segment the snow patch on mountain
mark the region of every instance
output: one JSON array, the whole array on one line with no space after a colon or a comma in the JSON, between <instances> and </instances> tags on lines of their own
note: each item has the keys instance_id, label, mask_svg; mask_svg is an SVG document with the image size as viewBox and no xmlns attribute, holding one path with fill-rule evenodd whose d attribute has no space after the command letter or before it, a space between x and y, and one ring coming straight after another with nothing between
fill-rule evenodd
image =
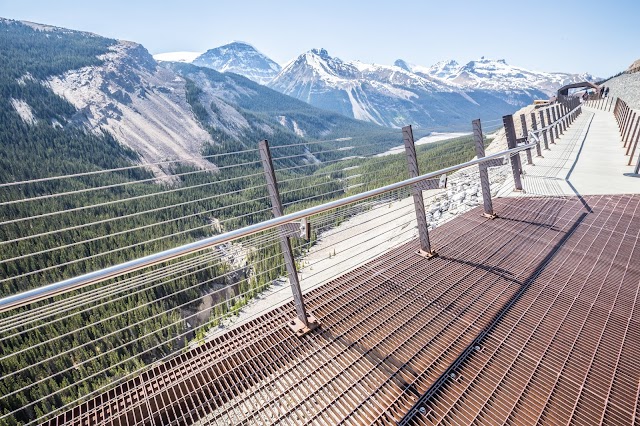
<instances>
[{"instance_id":1,"label":"snow patch on mountain","mask_svg":"<svg viewBox=\"0 0 640 426\"><path fill-rule=\"evenodd\" d=\"M421 73L433 76L438 78L445 79L456 71L460 66L458 62L454 60L448 60L446 61L441 61L431 66L432 67L414 66L412 69L414 72Z\"/></svg>"},{"instance_id":2,"label":"snow patch on mountain","mask_svg":"<svg viewBox=\"0 0 640 426\"><path fill-rule=\"evenodd\" d=\"M426 74L440 79L444 82L456 84L466 89L475 89L501 91L506 92L515 90L522 91L538 90L550 96L554 95L556 90L563 85L583 81L595 81L594 77L587 73L581 74L558 73L534 71L519 67L510 65L503 59L494 60L483 57L481 59L472 61L462 65L453 60L440 62L430 67L412 66L411 70L417 73Z\"/></svg>"}]
</instances>

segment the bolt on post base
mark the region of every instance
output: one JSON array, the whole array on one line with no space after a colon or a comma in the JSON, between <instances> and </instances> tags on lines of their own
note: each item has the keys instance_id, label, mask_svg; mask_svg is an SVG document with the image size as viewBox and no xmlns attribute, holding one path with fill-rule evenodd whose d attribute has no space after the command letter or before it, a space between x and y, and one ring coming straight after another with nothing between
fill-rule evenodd
<instances>
[{"instance_id":1,"label":"bolt on post base","mask_svg":"<svg viewBox=\"0 0 640 426\"><path fill-rule=\"evenodd\" d=\"M433 250L429 252L421 249L415 253L427 259L432 259L430 258L438 257L438 253L434 250Z\"/></svg>"},{"instance_id":2,"label":"bolt on post base","mask_svg":"<svg viewBox=\"0 0 640 426\"><path fill-rule=\"evenodd\" d=\"M320 326L320 323L317 318L310 314L307 314L307 326L300 318L296 317L291 320L287 323L290 329L299 337L303 336Z\"/></svg>"},{"instance_id":3,"label":"bolt on post base","mask_svg":"<svg viewBox=\"0 0 640 426\"><path fill-rule=\"evenodd\" d=\"M483 217L490 219L494 219L498 218L498 215L494 213L490 214L486 213L483 213L482 216Z\"/></svg>"}]
</instances>

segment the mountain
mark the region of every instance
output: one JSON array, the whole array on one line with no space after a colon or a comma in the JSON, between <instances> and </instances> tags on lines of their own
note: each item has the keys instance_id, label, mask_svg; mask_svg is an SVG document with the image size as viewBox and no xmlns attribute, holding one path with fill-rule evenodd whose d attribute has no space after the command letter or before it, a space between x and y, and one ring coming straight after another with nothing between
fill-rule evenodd
<instances>
[{"instance_id":1,"label":"mountain","mask_svg":"<svg viewBox=\"0 0 640 426\"><path fill-rule=\"evenodd\" d=\"M241 42L234 42L229 44L212 49L195 58L192 62L195 65L214 69L220 72L229 72L242 75L261 84L265 84L278 74L281 69L280 65L263 54L247 43Z\"/></svg>"},{"instance_id":2,"label":"mountain","mask_svg":"<svg viewBox=\"0 0 640 426\"><path fill-rule=\"evenodd\" d=\"M419 66L413 66L412 71L419 73L430 75L437 78L444 79L453 73L459 66L458 62L454 60L448 60L439 62L427 68Z\"/></svg>"},{"instance_id":3,"label":"mountain","mask_svg":"<svg viewBox=\"0 0 640 426\"><path fill-rule=\"evenodd\" d=\"M538 90L552 97L558 88L567 84L584 81L595 81L594 77L587 73L582 74L556 73L533 71L520 67L510 65L503 59L494 60L483 58L462 65L453 60L440 62L428 68L417 66L411 67L411 71L421 74L423 73L440 79L448 83L454 83L465 89L479 89L483 90L508 91L518 90L523 91Z\"/></svg>"},{"instance_id":4,"label":"mountain","mask_svg":"<svg viewBox=\"0 0 640 426\"><path fill-rule=\"evenodd\" d=\"M253 126L258 129L276 124L282 126L303 137L308 136L314 138L339 136L335 131L352 125L361 129L366 128L370 130L379 128L368 123L352 120L338 114L318 109L306 103L280 93L242 76L232 73L224 73L191 64L167 63L162 66L195 85L197 93L197 100L208 113L200 118L206 123L232 136L241 136L239 130ZM312 121L305 120L304 116L314 116ZM269 128L266 133L273 133L273 128Z\"/></svg>"},{"instance_id":5,"label":"mountain","mask_svg":"<svg viewBox=\"0 0 640 426\"><path fill-rule=\"evenodd\" d=\"M387 126L400 127L409 124L436 130L466 129L473 118L495 118L512 111L515 107L529 100L540 93L527 94L527 100L512 97L507 99L503 95L481 90L465 90L460 86L424 73L412 72L410 66L403 61L396 61L396 65L390 66L343 61L339 58L333 57L324 49L312 49L287 64L268 86L318 107L340 113L346 116Z\"/></svg>"}]
</instances>

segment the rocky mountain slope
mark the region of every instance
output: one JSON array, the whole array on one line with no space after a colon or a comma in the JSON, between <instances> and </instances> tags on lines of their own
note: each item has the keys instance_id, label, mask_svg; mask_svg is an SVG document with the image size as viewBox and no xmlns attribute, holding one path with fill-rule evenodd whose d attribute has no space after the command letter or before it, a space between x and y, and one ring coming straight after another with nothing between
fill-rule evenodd
<instances>
[{"instance_id":1,"label":"rocky mountain slope","mask_svg":"<svg viewBox=\"0 0 640 426\"><path fill-rule=\"evenodd\" d=\"M503 93L474 89L467 90L456 84L452 84L427 74L412 72L403 60L392 66L347 62L331 56L323 49L314 49L303 54L285 66L279 74L269 83L269 87L319 107L337 112L350 117L392 127L400 127L410 123L421 127L442 130L466 128L472 118L495 118L513 110L515 106L530 101L532 96L545 95L535 90L525 94L523 99L512 93L505 97Z\"/></svg>"},{"instance_id":2,"label":"rocky mountain slope","mask_svg":"<svg viewBox=\"0 0 640 426\"><path fill-rule=\"evenodd\" d=\"M640 109L640 72L632 71L640 68L640 60L637 60L628 68L626 72L622 73L603 82L604 86L609 87L610 91L609 96L622 98L631 108Z\"/></svg>"},{"instance_id":3,"label":"rocky mountain slope","mask_svg":"<svg viewBox=\"0 0 640 426\"><path fill-rule=\"evenodd\" d=\"M300 137L321 138L339 137L354 132L385 131L369 123L353 120L338 114L316 108L306 103L280 93L241 76L230 73L221 73L214 70L186 64L168 63L163 66L194 83L198 89L198 99L208 113L207 123L232 136L242 135L241 129L252 127L265 130L268 135L275 131L274 127L284 127Z\"/></svg>"},{"instance_id":4,"label":"rocky mountain slope","mask_svg":"<svg viewBox=\"0 0 640 426\"><path fill-rule=\"evenodd\" d=\"M101 57L103 64L68 71L61 75L51 77L45 82L54 92L67 100L77 108L76 120L95 132L108 131L120 142L138 153L148 162L158 162L170 158L190 159L196 167L207 168L213 166L209 162L199 159L203 144L212 142L210 135L198 122L186 100L185 80L158 65L143 47L135 43L121 41L111 47L109 52Z\"/></svg>"},{"instance_id":5,"label":"rocky mountain slope","mask_svg":"<svg viewBox=\"0 0 640 426\"><path fill-rule=\"evenodd\" d=\"M214 69L220 72L229 72L242 75L261 84L265 84L272 80L278 73L281 69L280 65L260 52L248 43L240 42L235 42L209 50L194 59L191 63L195 65Z\"/></svg>"}]
</instances>

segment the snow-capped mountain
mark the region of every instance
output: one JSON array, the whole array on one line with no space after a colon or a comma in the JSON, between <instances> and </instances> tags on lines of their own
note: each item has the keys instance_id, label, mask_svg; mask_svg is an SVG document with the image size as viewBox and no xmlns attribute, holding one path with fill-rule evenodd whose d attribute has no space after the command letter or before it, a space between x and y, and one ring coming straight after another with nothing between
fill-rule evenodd
<instances>
[{"instance_id":1,"label":"snow-capped mountain","mask_svg":"<svg viewBox=\"0 0 640 426\"><path fill-rule=\"evenodd\" d=\"M191 62L195 65L211 68L221 72L230 72L242 75L261 84L265 84L275 77L281 69L281 66L260 52L248 43L240 42L232 42L232 43L209 50L197 57Z\"/></svg>"},{"instance_id":2,"label":"snow-capped mountain","mask_svg":"<svg viewBox=\"0 0 640 426\"><path fill-rule=\"evenodd\" d=\"M459 68L458 62L454 60L450 60L446 61L442 61L435 64L430 67L425 67L417 65L412 67L412 71L418 73L430 75L441 79L445 79L453 73Z\"/></svg>"},{"instance_id":3,"label":"snow-capped mountain","mask_svg":"<svg viewBox=\"0 0 640 426\"><path fill-rule=\"evenodd\" d=\"M533 89L538 90L550 96L554 95L556 90L563 85L583 81L595 81L594 77L587 73L581 74L554 73L534 71L519 67L510 65L503 59L494 60L483 58L461 65L453 60L440 62L430 67L410 66L411 71L422 74L423 73L443 80L448 83L454 83L465 89L476 89L502 91L508 91L517 90L528 91Z\"/></svg>"},{"instance_id":4,"label":"snow-capped mountain","mask_svg":"<svg viewBox=\"0 0 640 426\"><path fill-rule=\"evenodd\" d=\"M425 73L413 72L411 67L403 61L398 61L392 66L364 63L356 61L349 62L330 56L325 49L312 49L287 64L277 76L269 83L269 87L319 107L338 112L347 116L388 126L399 127L411 123L424 127L460 125L470 119L480 117L496 117L511 111L524 101L511 97L507 100L486 91L467 90L458 85Z\"/></svg>"}]
</instances>

